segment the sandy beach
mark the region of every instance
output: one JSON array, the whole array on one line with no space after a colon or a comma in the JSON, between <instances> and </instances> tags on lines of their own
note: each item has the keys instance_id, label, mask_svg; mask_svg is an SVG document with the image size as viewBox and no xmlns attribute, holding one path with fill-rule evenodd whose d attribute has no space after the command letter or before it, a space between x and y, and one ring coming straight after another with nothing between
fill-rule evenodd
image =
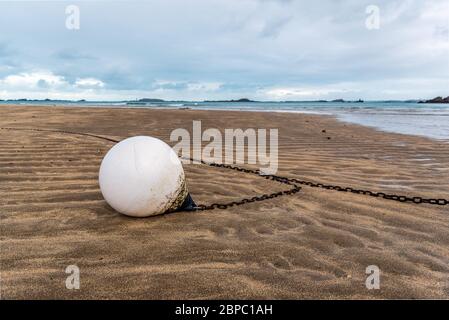
<instances>
[{"instance_id":1,"label":"sandy beach","mask_svg":"<svg viewBox=\"0 0 449 320\"><path fill-rule=\"evenodd\" d=\"M98 171L101 160L113 143L91 137L40 131L21 131L0 129L0 218L1 298L6 299L251 299L318 299L449 298L449 206L405 203L342 192L305 187L297 194L226 209L200 212L180 212L143 219L130 218L119 214L106 204L98 187ZM204 128L279 128L279 175L325 183L396 194L449 199L449 143L421 137L386 133L369 128L340 122L331 117L301 114L255 112L10 106L2 105L0 109L0 127L63 130L99 135L119 140L134 135L152 135L169 143L170 132L176 128L192 129L192 120L201 120ZM285 185L243 173L200 165L185 165L189 192L198 203L224 202L285 189ZM65 286L67 265L77 265L81 272L81 290L68 290ZM376 264L381 270L381 290L367 290L365 268Z\"/></svg>"}]
</instances>

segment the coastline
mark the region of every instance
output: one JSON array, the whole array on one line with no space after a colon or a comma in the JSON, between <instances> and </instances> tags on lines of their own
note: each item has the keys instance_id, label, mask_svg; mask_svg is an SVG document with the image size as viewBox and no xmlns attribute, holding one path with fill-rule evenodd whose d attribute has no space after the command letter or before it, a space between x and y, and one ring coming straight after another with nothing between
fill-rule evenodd
<instances>
[{"instance_id":1,"label":"coastline","mask_svg":"<svg viewBox=\"0 0 449 320\"><path fill-rule=\"evenodd\" d=\"M304 187L299 194L223 210L193 213L175 213L147 219L132 219L119 215L106 205L99 192L97 181L99 163L111 144L84 137L66 136L55 133L0 130L0 177L2 297L7 298L137 298L173 299L224 298L291 298L448 298L449 246L447 208L390 201L357 195ZM449 198L449 157L447 143L418 136L388 133L371 128L337 121L333 117L300 113L266 112L215 111L133 108L34 107L1 105L0 110L0 127L52 129L91 133L118 139L140 134L155 136L169 142L170 132L177 127L192 131L192 120L201 120L204 128L279 128L279 175L364 189L424 197ZM282 186L249 176L196 165L185 166L189 190L199 203L225 201L271 191ZM79 264L87 289L72 293L63 286L65 265ZM366 266L379 264L382 274L382 290L367 290L364 285Z\"/></svg>"},{"instance_id":2,"label":"coastline","mask_svg":"<svg viewBox=\"0 0 449 320\"><path fill-rule=\"evenodd\" d=\"M280 103L268 102L260 103L256 102L243 104L227 104L211 105L200 103L191 104L179 103L141 105L109 104L104 103L94 104L64 104L60 105L20 104L14 106L45 107L94 108L135 109L170 110L226 111L243 112L250 112L304 114L320 115L333 117L337 120L350 124L360 125L376 129L385 132L417 136L425 137L449 143L449 124L445 120L449 115L449 108L443 104L429 104L406 102L401 106L396 105L395 102L370 101L362 104L342 103L332 104L332 102L323 103L313 102L308 103L302 102L299 106L295 103ZM293 110L290 105L296 105ZM328 108L329 104L334 107Z\"/></svg>"}]
</instances>

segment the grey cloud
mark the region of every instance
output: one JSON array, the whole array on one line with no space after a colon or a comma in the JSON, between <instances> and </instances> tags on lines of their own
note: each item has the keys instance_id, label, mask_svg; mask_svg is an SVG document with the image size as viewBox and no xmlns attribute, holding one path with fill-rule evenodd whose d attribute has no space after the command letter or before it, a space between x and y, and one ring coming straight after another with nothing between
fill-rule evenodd
<instances>
[{"instance_id":1,"label":"grey cloud","mask_svg":"<svg viewBox=\"0 0 449 320\"><path fill-rule=\"evenodd\" d=\"M97 58L91 55L84 53L77 51L79 50L73 49L65 49L55 53L54 56L59 59L66 60L72 60L76 61L81 60L96 60Z\"/></svg>"},{"instance_id":2,"label":"grey cloud","mask_svg":"<svg viewBox=\"0 0 449 320\"><path fill-rule=\"evenodd\" d=\"M152 88L157 89L179 90L185 90L188 86L188 84L183 82L176 82L158 83L157 82L152 84Z\"/></svg>"},{"instance_id":3,"label":"grey cloud","mask_svg":"<svg viewBox=\"0 0 449 320\"><path fill-rule=\"evenodd\" d=\"M41 79L37 82L37 86L40 88L45 89L49 88L49 86L48 82L43 79Z\"/></svg>"},{"instance_id":4,"label":"grey cloud","mask_svg":"<svg viewBox=\"0 0 449 320\"><path fill-rule=\"evenodd\" d=\"M434 31L434 35L439 38L440 37L447 41L449 41L449 26L447 25L436 25Z\"/></svg>"},{"instance_id":5,"label":"grey cloud","mask_svg":"<svg viewBox=\"0 0 449 320\"><path fill-rule=\"evenodd\" d=\"M13 54L13 50L5 43L0 42L0 57L7 57L12 55Z\"/></svg>"},{"instance_id":6,"label":"grey cloud","mask_svg":"<svg viewBox=\"0 0 449 320\"><path fill-rule=\"evenodd\" d=\"M272 19L266 22L261 32L261 36L264 37L274 37L278 36L282 29L292 18L291 16L286 16L288 17L276 18Z\"/></svg>"},{"instance_id":7,"label":"grey cloud","mask_svg":"<svg viewBox=\"0 0 449 320\"><path fill-rule=\"evenodd\" d=\"M243 95L250 98L271 87L337 87L345 90L356 98L378 94L377 98L388 99L387 88L395 84L395 91L407 98L412 91L419 97L425 94L446 95L444 82L434 80L449 72L448 51L448 26L443 14L445 2L436 0L416 1L380 0L375 2L381 9L381 28L373 32L365 28L365 7L373 2L367 0L323 1L317 2L260 0L256 1L209 0L134 1L132 5L122 2L80 1L81 27L78 31L66 30L64 23L64 4L52 2L29 3L25 2L0 2L3 17L0 21L0 29L9 31L0 35L0 77L35 70L45 70L64 77L72 85L78 78L95 78L107 84L98 93L108 92L115 95L131 94L135 91L152 93L156 90L163 92L165 98L186 96L190 83L222 83L218 90L203 93L209 98ZM433 84L434 91L422 90L421 80ZM377 90L370 88L374 82Z\"/></svg>"}]
</instances>

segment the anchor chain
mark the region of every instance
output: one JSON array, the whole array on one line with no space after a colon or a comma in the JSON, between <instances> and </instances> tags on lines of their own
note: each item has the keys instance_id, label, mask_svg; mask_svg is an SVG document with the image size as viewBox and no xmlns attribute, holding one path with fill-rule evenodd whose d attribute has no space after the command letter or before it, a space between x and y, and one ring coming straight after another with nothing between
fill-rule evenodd
<instances>
[{"instance_id":1,"label":"anchor chain","mask_svg":"<svg viewBox=\"0 0 449 320\"><path fill-rule=\"evenodd\" d=\"M411 202L417 204L425 203L426 204L437 205L441 205L441 206L449 204L449 200L440 198L441 199L431 198L424 198L417 196L410 197L402 195L388 194L381 192L376 192L368 190L357 189L350 187L344 187L337 185L328 185L320 183L314 183L310 181L306 181L293 178L290 178L290 181L301 185L305 185L310 187L319 188L338 191L343 192L347 192L375 197L382 198L389 200L397 201L402 202Z\"/></svg>"},{"instance_id":2,"label":"anchor chain","mask_svg":"<svg viewBox=\"0 0 449 320\"><path fill-rule=\"evenodd\" d=\"M449 204L449 200L441 198L425 198L417 196L406 196L353 188L351 187L344 187L337 185L331 185L293 178L284 177L275 175L265 175L259 169L254 170L226 164L212 163L194 159L181 157L181 159L199 162L204 165L215 167L228 169L259 176L269 180L276 181L293 187L291 189L277 192L250 197L226 203L214 203L207 205L199 205L193 209L199 211L218 209L225 209L234 206L276 198L285 195L292 195L297 193L302 189L298 185L337 191L342 192L346 192L401 202L410 202L416 204L426 204L443 206ZM11 128L0 128L6 130L13 130L51 132L85 136L96 138L111 142L117 143L120 141L115 139L93 134L63 130L58 130L31 128Z\"/></svg>"},{"instance_id":3,"label":"anchor chain","mask_svg":"<svg viewBox=\"0 0 449 320\"><path fill-rule=\"evenodd\" d=\"M265 175L261 173L259 169L253 170L225 164L213 163L206 162L202 160L195 160L191 158L187 158L181 157L181 159L200 162L201 164L208 165L212 167L216 167L229 169L234 170L240 172L252 174L262 177L269 180L276 181L293 187L288 190L280 191L272 193L255 196L248 198L243 198L243 199L226 203L215 203L208 205L199 205L193 210L202 211L216 209L225 209L233 206L237 206L255 202L262 201L279 197L285 195L292 195L297 193L302 189L287 178L274 175Z\"/></svg>"},{"instance_id":4,"label":"anchor chain","mask_svg":"<svg viewBox=\"0 0 449 320\"><path fill-rule=\"evenodd\" d=\"M201 160L200 163L215 167L219 167L238 171L258 175L273 180L295 186L295 188L287 191L283 194L293 194L299 192L301 188L297 185L302 185L317 188L342 192L346 192L391 200L401 202L409 202L417 204L425 204L445 206L449 204L449 200L445 199L425 198L416 196L410 197L402 195L389 194L367 190L357 189L350 187L344 187L337 185L331 185L320 183L315 183L311 181L302 180L294 178L290 178L273 175L264 175L258 170L253 170L225 164L211 163L205 162ZM232 202L228 204L219 204L215 203L208 206L198 206L198 210L205 210L218 208L221 209L225 209L231 206L243 204L248 202L261 201L260 200L247 201L243 200ZM254 198L268 197L270 195L262 195L262 196L246 199L251 200ZM300 188L296 192L296 188Z\"/></svg>"}]
</instances>

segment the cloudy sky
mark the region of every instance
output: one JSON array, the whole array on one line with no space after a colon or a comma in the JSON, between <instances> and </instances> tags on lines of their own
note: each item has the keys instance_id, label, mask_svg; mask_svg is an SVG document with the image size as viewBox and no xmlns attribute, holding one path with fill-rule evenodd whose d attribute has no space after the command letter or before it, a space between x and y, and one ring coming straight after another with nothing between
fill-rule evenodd
<instances>
[{"instance_id":1,"label":"cloudy sky","mask_svg":"<svg viewBox=\"0 0 449 320\"><path fill-rule=\"evenodd\" d=\"M430 98L439 95L449 95L449 0L339 0L317 1L272 0L157 0L105 1L0 1L0 99L17 98L50 98L104 100L136 99L141 97L189 100L247 98L262 100L308 100L341 98L350 99L395 99ZM70 29L65 25L73 26L73 10L66 14L67 5L77 5L80 13L79 29ZM375 24L376 13L372 5L379 9L379 29Z\"/></svg>"}]
</instances>

